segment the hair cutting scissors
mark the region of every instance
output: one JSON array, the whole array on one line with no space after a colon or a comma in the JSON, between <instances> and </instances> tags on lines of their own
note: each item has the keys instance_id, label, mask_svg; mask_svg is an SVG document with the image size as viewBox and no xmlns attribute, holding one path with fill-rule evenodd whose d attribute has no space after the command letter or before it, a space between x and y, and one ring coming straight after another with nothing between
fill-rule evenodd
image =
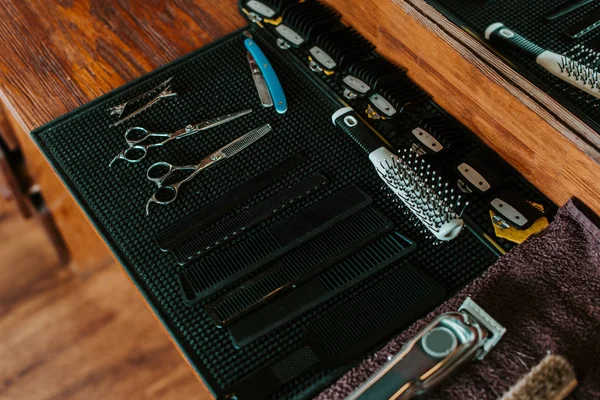
<instances>
[{"instance_id":1,"label":"hair cutting scissors","mask_svg":"<svg viewBox=\"0 0 600 400\"><path fill-rule=\"evenodd\" d=\"M133 163L141 161L147 154L149 148L162 146L172 140L182 138L220 125L253 112L250 109L234 113L228 114L193 125L189 125L184 128L171 133L160 133L152 132L142 127L130 127L125 133L125 137L128 147L115 156L109 164L110 167L116 160L121 159ZM145 143L148 139L153 137L164 138L164 140L152 143Z\"/></svg>"},{"instance_id":2,"label":"hair cutting scissors","mask_svg":"<svg viewBox=\"0 0 600 400\"><path fill-rule=\"evenodd\" d=\"M271 131L271 126L266 124L249 132L238 138L204 158L197 165L175 166L166 162L157 162L151 165L147 171L147 178L158 185L158 188L146 204L146 215L149 215L149 208L151 203L155 203L164 205L173 202L177 197L180 186L192 179L202 171L214 165L220 161L233 156L258 140ZM178 171L192 171L185 178L171 182L170 178Z\"/></svg>"}]
</instances>

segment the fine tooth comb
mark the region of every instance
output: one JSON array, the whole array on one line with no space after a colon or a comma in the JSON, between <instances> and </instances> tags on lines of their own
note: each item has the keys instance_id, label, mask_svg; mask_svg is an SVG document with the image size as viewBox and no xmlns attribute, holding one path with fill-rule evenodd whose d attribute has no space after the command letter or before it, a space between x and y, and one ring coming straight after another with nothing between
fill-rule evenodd
<instances>
[{"instance_id":1,"label":"fine tooth comb","mask_svg":"<svg viewBox=\"0 0 600 400\"><path fill-rule=\"evenodd\" d=\"M161 230L155 237L155 241L161 250L165 251L172 250L184 243L207 227L213 224L261 191L274 184L303 162L305 157L297 154L293 155L254 177L232 189L227 193L204 205L196 211L182 217Z\"/></svg>"},{"instance_id":2,"label":"fine tooth comb","mask_svg":"<svg viewBox=\"0 0 600 400\"><path fill-rule=\"evenodd\" d=\"M226 398L236 398L240 400L257 400L267 398L281 386L309 372L351 364L418 318L441 302L445 295L443 287L420 271L410 265L406 264L385 271L371 283L357 291L349 299L333 304L322 314L307 323L297 346L284 356L254 370L245 378L229 388Z\"/></svg>"},{"instance_id":3,"label":"fine tooth comb","mask_svg":"<svg viewBox=\"0 0 600 400\"><path fill-rule=\"evenodd\" d=\"M334 276L331 280L337 283L344 280L353 281L352 277L360 274L357 270L363 267L368 256L360 261L348 259L344 259L393 228L393 222L373 208L368 207L276 260L265 270L240 284L206 306L207 310L219 326L227 325L251 311L268 302L270 311L266 311L274 320L279 318L272 315L275 310L279 310L289 319L296 315L293 310L306 305L306 301L297 302L298 299L310 299L308 303L316 303L320 297L325 297L332 294L327 286L316 282L311 285L303 283L337 263L347 264L348 271ZM291 296L297 301L288 302L286 306L279 307L273 303L284 294L292 291L296 294ZM410 247L411 243L400 238L393 237L387 245L391 246L399 242L406 245L401 248ZM355 262L355 269L349 267ZM378 259L381 263L384 259Z\"/></svg>"},{"instance_id":4,"label":"fine tooth comb","mask_svg":"<svg viewBox=\"0 0 600 400\"><path fill-rule=\"evenodd\" d=\"M228 286L310 240L368 206L372 202L371 198L356 186L350 185L326 197L319 200L285 219L278 221L259 231L255 234L237 242L235 246L218 249L187 268L179 276L180 284L184 297L188 303L199 301Z\"/></svg>"},{"instance_id":5,"label":"fine tooth comb","mask_svg":"<svg viewBox=\"0 0 600 400\"><path fill-rule=\"evenodd\" d=\"M342 80L345 86L344 95L346 98L351 99L364 95L374 87L384 87L392 84L392 82L405 76L406 70L403 69L383 58L375 58L373 59L360 61L350 66L348 70L350 72Z\"/></svg>"},{"instance_id":6,"label":"fine tooth comb","mask_svg":"<svg viewBox=\"0 0 600 400\"><path fill-rule=\"evenodd\" d=\"M417 154L422 155L437 155L445 152L452 147L457 145L466 140L465 136L457 126L451 121L441 116L421 120L416 128L411 131L413 138L413 142L410 149Z\"/></svg>"},{"instance_id":7,"label":"fine tooth comb","mask_svg":"<svg viewBox=\"0 0 600 400\"><path fill-rule=\"evenodd\" d=\"M424 232L428 232L431 236L441 241L447 241L456 238L464 226L464 222L461 217L456 211L462 204L461 196L448 187L448 183L443 182L423 159L418 159L415 154L407 150L400 156L394 154L388 150L377 134L369 129L359 118L351 107L345 107L332 114L332 122L339 127L367 153L380 178L392 191L403 204L425 227ZM468 203L464 202L463 211Z\"/></svg>"},{"instance_id":8,"label":"fine tooth comb","mask_svg":"<svg viewBox=\"0 0 600 400\"><path fill-rule=\"evenodd\" d=\"M387 268L392 268L395 263L415 249L416 245L397 232L391 232L367 246L356 246L360 250L324 271L317 271L315 276L294 288L294 290L279 297L269 300L263 307L236 321L227 327L234 343L238 347L243 347L317 307L335 296L350 292L361 283ZM235 310L236 305L251 298L251 293L246 292L233 301L220 304L219 312L226 313Z\"/></svg>"},{"instance_id":9,"label":"fine tooth comb","mask_svg":"<svg viewBox=\"0 0 600 400\"><path fill-rule=\"evenodd\" d=\"M323 72L327 75L333 74L335 70L341 66L348 65L364 57L375 48L371 43L351 27L344 27L342 28L320 34L316 39L316 46L309 48L309 67L314 72Z\"/></svg>"},{"instance_id":10,"label":"fine tooth comb","mask_svg":"<svg viewBox=\"0 0 600 400\"><path fill-rule=\"evenodd\" d=\"M290 47L299 47L307 41L313 40L320 34L329 30L333 27L339 25L340 15L335 9L327 5L317 1L307 1L295 4L287 8L282 15L282 23L277 26L274 30L279 37L277 41L278 46L283 49L287 49Z\"/></svg>"},{"instance_id":11,"label":"fine tooth comb","mask_svg":"<svg viewBox=\"0 0 600 400\"><path fill-rule=\"evenodd\" d=\"M497 217L501 218L500 223L504 222L513 227L520 230L525 230L532 226L535 221L544 215L544 211L538 205L526 200L516 192L510 189L506 189L496 194L495 194L490 202L490 204Z\"/></svg>"},{"instance_id":12,"label":"fine tooth comb","mask_svg":"<svg viewBox=\"0 0 600 400\"><path fill-rule=\"evenodd\" d=\"M564 33L572 39L578 39L592 31L600 26L600 7L597 7L586 14L583 18L572 25L565 29Z\"/></svg>"},{"instance_id":13,"label":"fine tooth comb","mask_svg":"<svg viewBox=\"0 0 600 400\"><path fill-rule=\"evenodd\" d=\"M521 36L517 33L506 27L501 23L494 23L487 28L485 32L485 38L493 44L506 44L534 58L537 64L555 76L577 88L597 98L600 98L600 89L599 74L598 70L591 68L583 63L574 59L546 50Z\"/></svg>"},{"instance_id":14,"label":"fine tooth comb","mask_svg":"<svg viewBox=\"0 0 600 400\"><path fill-rule=\"evenodd\" d=\"M483 152L470 156L459 162L456 168L459 176L457 183L458 188L463 192L469 194L474 192L479 193L487 193L496 188L508 180L508 176L502 172L502 168L495 162L491 161L491 157Z\"/></svg>"}]
</instances>

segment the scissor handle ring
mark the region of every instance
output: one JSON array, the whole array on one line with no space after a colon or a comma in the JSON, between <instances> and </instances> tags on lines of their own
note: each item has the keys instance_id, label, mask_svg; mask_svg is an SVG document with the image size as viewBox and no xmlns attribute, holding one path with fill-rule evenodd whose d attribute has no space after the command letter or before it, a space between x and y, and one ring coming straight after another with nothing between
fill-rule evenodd
<instances>
[{"instance_id":1,"label":"scissor handle ring","mask_svg":"<svg viewBox=\"0 0 600 400\"><path fill-rule=\"evenodd\" d=\"M174 166L172 164L162 161L153 164L148 168L147 173L147 178L152 181L159 182L167 178L173 170Z\"/></svg>"},{"instance_id":2,"label":"scissor handle ring","mask_svg":"<svg viewBox=\"0 0 600 400\"><path fill-rule=\"evenodd\" d=\"M144 140L150 136L150 132L145 128L137 126L136 127L132 127L126 130L125 135L126 142L131 146L136 144Z\"/></svg>"},{"instance_id":3,"label":"scissor handle ring","mask_svg":"<svg viewBox=\"0 0 600 400\"><path fill-rule=\"evenodd\" d=\"M130 147L123 152L123 158L129 162L136 163L144 159L147 154L147 150L146 146L135 145Z\"/></svg>"},{"instance_id":4,"label":"scissor handle ring","mask_svg":"<svg viewBox=\"0 0 600 400\"><path fill-rule=\"evenodd\" d=\"M155 203L164 205L168 204L172 202L177 198L178 192L178 185L169 185L167 186L162 186L157 189L152 197Z\"/></svg>"}]
</instances>

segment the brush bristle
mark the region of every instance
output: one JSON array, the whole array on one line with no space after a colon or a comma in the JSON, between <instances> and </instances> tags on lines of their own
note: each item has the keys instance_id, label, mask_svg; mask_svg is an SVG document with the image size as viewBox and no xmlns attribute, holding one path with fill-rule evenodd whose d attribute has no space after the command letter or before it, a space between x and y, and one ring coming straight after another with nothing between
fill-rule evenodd
<instances>
[{"instance_id":1,"label":"brush bristle","mask_svg":"<svg viewBox=\"0 0 600 400\"><path fill-rule=\"evenodd\" d=\"M432 235L438 240L450 240L456 237L464 225L460 215L456 212L461 206L465 207L469 203L463 202L460 195L454 193L454 189L450 189L447 183L431 169L429 164L415 154L407 150L399 157L382 149L381 155L374 151L370 156L371 160L375 165L380 177L402 202L426 228L424 232Z\"/></svg>"},{"instance_id":2,"label":"brush bristle","mask_svg":"<svg viewBox=\"0 0 600 400\"><path fill-rule=\"evenodd\" d=\"M574 370L570 363L563 357L555 355L548 355L526 375L520 380L507 392L503 396L500 400L561 400L567 397L577 385L577 382Z\"/></svg>"}]
</instances>

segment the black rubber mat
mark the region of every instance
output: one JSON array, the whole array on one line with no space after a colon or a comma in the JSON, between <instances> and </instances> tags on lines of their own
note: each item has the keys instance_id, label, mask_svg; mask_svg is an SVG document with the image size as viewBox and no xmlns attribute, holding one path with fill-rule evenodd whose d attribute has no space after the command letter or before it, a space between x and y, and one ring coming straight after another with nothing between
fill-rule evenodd
<instances>
[{"instance_id":1,"label":"black rubber mat","mask_svg":"<svg viewBox=\"0 0 600 400\"><path fill-rule=\"evenodd\" d=\"M557 53L566 55L594 67L599 67L597 56L600 56L600 27L577 39L569 38L564 32L567 28L584 19L587 14L599 6L598 2L594 1L566 15L550 21L545 18L551 11L574 0L557 0L535 1L511 0L494 1L490 0L425 0L475 37L489 46L489 44L484 38L485 29L494 22L501 22L518 33L542 47ZM577 89L554 76L538 65L535 61L512 49L496 47L492 48L503 56L522 74L559 101L567 108L591 125L595 130L600 131L600 100ZM596 52L596 57L582 58L574 56L583 48Z\"/></svg>"},{"instance_id":2,"label":"black rubber mat","mask_svg":"<svg viewBox=\"0 0 600 400\"><path fill-rule=\"evenodd\" d=\"M341 304L352 296L353 290L346 291L240 349L234 346L226 329L219 329L200 303L189 306L185 304L176 276L189 266L178 266L171 253L160 251L154 240L156 234L182 216L198 210L227 191L297 153L305 154L306 160L269 189L248 200L250 206L312 174L319 173L327 178L328 184L318 192L222 246L222 251L349 185L354 184L373 198L373 206L394 222L395 229L416 243L417 249L407 258L411 264L441 284L450 296L496 261L498 254L476 233L490 227L486 201L474 199L466 212L473 224L452 242L434 246L387 193L368 159L354 143L331 123L331 114L342 105L335 100L336 76L317 82L296 54L275 49L271 35L252 28L255 39L272 62L288 98L289 110L285 116L261 107L250 73L241 32L236 32L104 96L34 131L33 137L141 292L160 318L183 353L217 397L224 397L227 390L261 367L277 360L300 344L304 328L333 305ZM246 132L266 123L272 124L273 131L239 154L204 172L182 187L176 201L169 206L153 205L150 216L146 218L144 207L156 186L145 178L146 169L155 161L166 161L178 165L192 164ZM139 125L155 131L171 132L186 125L250 107L254 109L251 114L224 125L152 150L138 165L118 160L110 169L107 164L126 144L123 135L127 127ZM148 90L171 76L177 97L164 100L121 126L108 127L115 120L106 109ZM350 367L351 363L343 368L317 370L296 377L272 396L277 399L307 397L321 389ZM407 113L391 127L379 125L392 144L400 147L407 140L406 131L425 116L444 115L434 103L428 103L413 114ZM531 200L551 205L514 171L509 170L511 182ZM469 144L437 166L442 167L483 146L468 132ZM360 283L357 288L382 280L380 273Z\"/></svg>"}]
</instances>

